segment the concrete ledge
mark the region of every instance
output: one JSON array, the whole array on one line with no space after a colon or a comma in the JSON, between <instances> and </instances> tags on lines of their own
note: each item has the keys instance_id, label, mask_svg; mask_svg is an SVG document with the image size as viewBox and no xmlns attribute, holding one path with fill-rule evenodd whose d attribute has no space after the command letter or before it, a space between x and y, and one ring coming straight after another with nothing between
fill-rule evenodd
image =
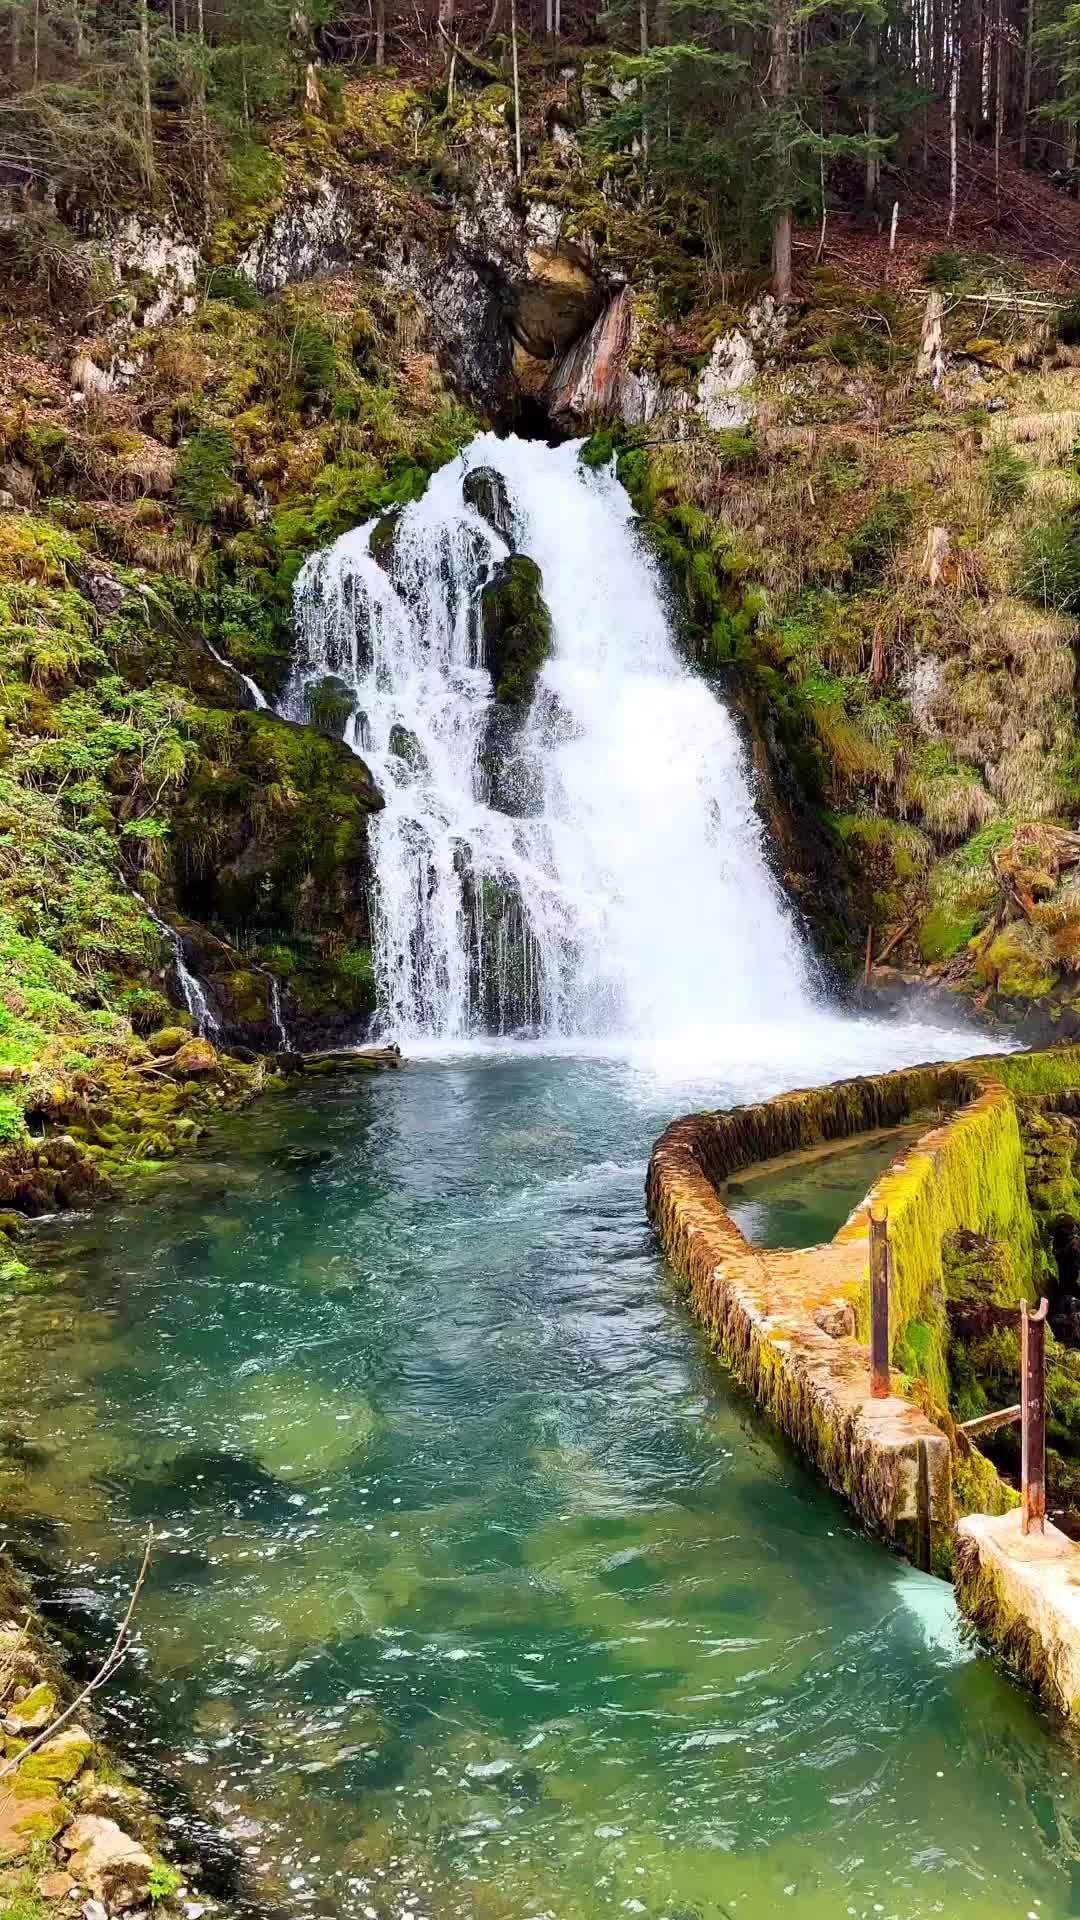
<instances>
[{"instance_id":1,"label":"concrete ledge","mask_svg":"<svg viewBox=\"0 0 1080 1920\"><path fill-rule=\"evenodd\" d=\"M1026 1683L1038 1690L1049 1703L1069 1717L1080 1717L1080 1548L1049 1521L1044 1534L1022 1535L1018 1511L996 1516L972 1514L958 1522L955 1579L959 1604L995 1649Z\"/></svg>"},{"instance_id":2,"label":"concrete ledge","mask_svg":"<svg viewBox=\"0 0 1080 1920\"><path fill-rule=\"evenodd\" d=\"M895 1395L878 1402L870 1398L866 1349L849 1337L835 1337L820 1322L857 1294L866 1269L866 1239L797 1252L765 1252L749 1245L722 1204L695 1151L700 1138L692 1121L672 1126L654 1148L649 1172L648 1207L657 1233L687 1287L694 1310L733 1371L868 1525L886 1534L912 1555L928 1563L930 1542L919 1552L919 1533L952 1531L950 1448L948 1438L912 1402ZM925 1491L920 1515L920 1483Z\"/></svg>"}]
</instances>

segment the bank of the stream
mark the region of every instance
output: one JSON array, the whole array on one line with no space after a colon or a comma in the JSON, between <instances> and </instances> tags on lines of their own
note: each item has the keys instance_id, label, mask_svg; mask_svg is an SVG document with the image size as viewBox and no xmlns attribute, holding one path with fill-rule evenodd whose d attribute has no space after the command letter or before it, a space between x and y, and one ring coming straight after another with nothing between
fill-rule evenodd
<instances>
[{"instance_id":1,"label":"bank of the stream","mask_svg":"<svg viewBox=\"0 0 1080 1920\"><path fill-rule=\"evenodd\" d=\"M648 1143L672 1108L700 1102L705 1088L663 1086L630 1064L508 1050L264 1102L155 1180L152 1199L40 1227L34 1254L55 1285L9 1312L1 1393L6 1429L2 1493L11 1543L36 1560L48 1611L57 1616L127 1588L148 1520L164 1535L140 1609L146 1660L106 1708L118 1743L166 1757L197 1803L235 1839L256 1892L274 1911L439 1915L765 1913L792 1897L807 1915L1071 1913L1078 1804L1067 1751L1032 1703L960 1634L949 1588L901 1565L867 1540L714 1367L658 1262L643 1214L641 1179ZM714 1098L773 1091L785 1082L782 1065L710 1083ZM51 1368L29 1388L26 1355L46 1339ZM840 1071L867 1042L852 1028Z\"/></svg>"}]
</instances>

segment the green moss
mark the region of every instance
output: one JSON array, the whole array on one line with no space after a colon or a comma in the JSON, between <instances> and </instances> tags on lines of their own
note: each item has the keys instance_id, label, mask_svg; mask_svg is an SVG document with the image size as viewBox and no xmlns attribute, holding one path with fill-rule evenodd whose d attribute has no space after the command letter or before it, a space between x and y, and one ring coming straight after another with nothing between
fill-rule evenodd
<instances>
[{"instance_id":1,"label":"green moss","mask_svg":"<svg viewBox=\"0 0 1080 1920\"><path fill-rule=\"evenodd\" d=\"M502 705L524 706L531 700L540 671L550 655L552 644L551 617L543 597L543 583L539 566L525 555L513 554L500 564L490 582L483 589L481 608L484 637L484 657L494 682L496 700Z\"/></svg>"},{"instance_id":2,"label":"green moss","mask_svg":"<svg viewBox=\"0 0 1080 1920\"><path fill-rule=\"evenodd\" d=\"M21 1724L34 1719L43 1713L50 1718L55 1714L57 1703L55 1690L48 1683L42 1682L31 1689L22 1701L12 1703L5 1708L6 1717Z\"/></svg>"},{"instance_id":3,"label":"green moss","mask_svg":"<svg viewBox=\"0 0 1080 1920\"><path fill-rule=\"evenodd\" d=\"M88 1763L93 1752L93 1742L88 1738L75 1738L70 1730L45 1743L20 1762L17 1775L20 1792L30 1797L48 1797L72 1783Z\"/></svg>"},{"instance_id":4,"label":"green moss","mask_svg":"<svg viewBox=\"0 0 1080 1920\"><path fill-rule=\"evenodd\" d=\"M1057 983L1057 974L1050 963L1040 932L1024 921L1006 927L975 955L975 973L979 980L992 987L1005 998L1037 1000L1049 994Z\"/></svg>"},{"instance_id":5,"label":"green moss","mask_svg":"<svg viewBox=\"0 0 1080 1920\"><path fill-rule=\"evenodd\" d=\"M953 957L971 940L981 924L981 915L977 912L958 915L949 906L941 905L929 911L921 926L919 937L920 950L923 960L930 965Z\"/></svg>"}]
</instances>

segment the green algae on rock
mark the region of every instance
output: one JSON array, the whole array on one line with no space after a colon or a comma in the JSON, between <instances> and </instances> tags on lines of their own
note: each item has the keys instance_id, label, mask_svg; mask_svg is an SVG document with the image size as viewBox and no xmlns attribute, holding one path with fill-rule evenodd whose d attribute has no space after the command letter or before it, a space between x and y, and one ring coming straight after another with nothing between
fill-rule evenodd
<instances>
[{"instance_id":1,"label":"green algae on rock","mask_svg":"<svg viewBox=\"0 0 1080 1920\"><path fill-rule=\"evenodd\" d=\"M484 640L484 663L492 674L498 704L524 708L532 698L538 677L552 649L551 616L544 601L541 571L534 561L522 554L513 554L500 564L482 592L481 611Z\"/></svg>"}]
</instances>

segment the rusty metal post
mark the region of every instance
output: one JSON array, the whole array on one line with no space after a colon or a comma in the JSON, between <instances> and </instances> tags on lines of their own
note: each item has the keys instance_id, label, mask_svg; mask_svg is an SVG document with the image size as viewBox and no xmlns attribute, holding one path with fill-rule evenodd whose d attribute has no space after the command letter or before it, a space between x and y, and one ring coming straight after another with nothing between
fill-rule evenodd
<instances>
[{"instance_id":1,"label":"rusty metal post","mask_svg":"<svg viewBox=\"0 0 1080 1920\"><path fill-rule=\"evenodd\" d=\"M870 1345L871 1395L875 1398L888 1397L890 1392L889 1361L889 1269L890 1257L887 1210L879 1213L872 1209L869 1222L870 1288Z\"/></svg>"},{"instance_id":2,"label":"rusty metal post","mask_svg":"<svg viewBox=\"0 0 1080 1920\"><path fill-rule=\"evenodd\" d=\"M1022 1437L1021 1490L1021 1521L1023 1535L1033 1530L1043 1533L1045 1526L1046 1502L1045 1469L1045 1326L1048 1308L1047 1298L1042 1297L1037 1311L1029 1311L1026 1300L1021 1302L1021 1415Z\"/></svg>"}]
</instances>

